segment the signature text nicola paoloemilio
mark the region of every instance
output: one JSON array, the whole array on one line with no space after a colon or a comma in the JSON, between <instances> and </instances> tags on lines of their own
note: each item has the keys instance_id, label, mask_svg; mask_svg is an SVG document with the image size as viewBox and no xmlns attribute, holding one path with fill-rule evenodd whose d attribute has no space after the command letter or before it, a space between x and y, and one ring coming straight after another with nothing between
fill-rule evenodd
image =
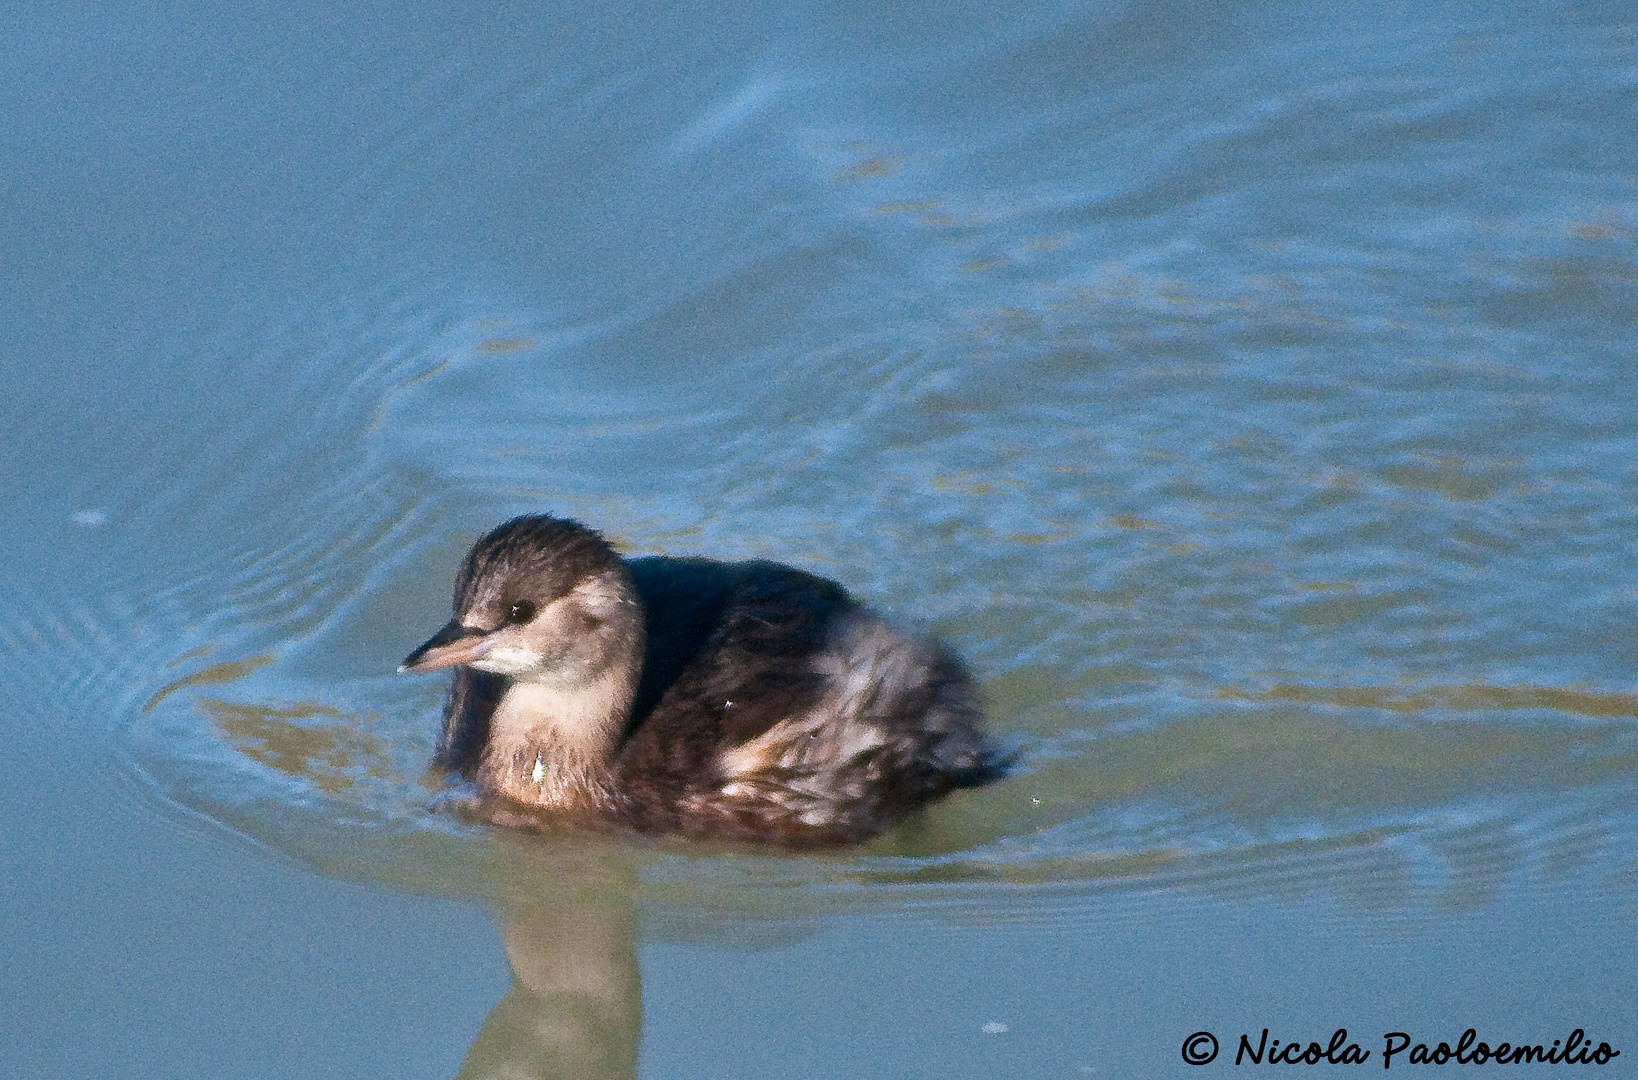
<instances>
[{"instance_id":1,"label":"signature text nicola paoloemilio","mask_svg":"<svg viewBox=\"0 0 1638 1080\"><path fill-rule=\"evenodd\" d=\"M1605 1065L1622 1053L1607 1042L1591 1043L1579 1027L1566 1037L1550 1042L1488 1042L1479 1040L1477 1029L1467 1028L1454 1043L1419 1041L1406 1032L1385 1032L1380 1059L1384 1070L1396 1064L1423 1065L1530 1064ZM1241 1034L1233 1065L1294 1064L1365 1064L1374 1054L1350 1039L1346 1028L1338 1028L1326 1043L1271 1039L1265 1027L1257 1040ZM1212 1032L1198 1031L1185 1038L1181 1052L1185 1063L1205 1066L1218 1057L1219 1044Z\"/></svg>"}]
</instances>

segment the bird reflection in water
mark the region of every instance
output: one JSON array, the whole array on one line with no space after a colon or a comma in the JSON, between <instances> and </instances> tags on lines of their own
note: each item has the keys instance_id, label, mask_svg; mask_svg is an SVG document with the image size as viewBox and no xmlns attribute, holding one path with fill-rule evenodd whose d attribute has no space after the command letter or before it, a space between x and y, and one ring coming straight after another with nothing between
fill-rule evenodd
<instances>
[{"instance_id":1,"label":"bird reflection in water","mask_svg":"<svg viewBox=\"0 0 1638 1080\"><path fill-rule=\"evenodd\" d=\"M642 989L636 951L637 875L634 855L591 837L582 841L538 844L539 837L496 837L504 853L515 858L497 892L504 943L514 979L510 990L486 1019L459 1072L460 1080L546 1080L551 1077L608 1080L635 1078L642 1019Z\"/></svg>"}]
</instances>

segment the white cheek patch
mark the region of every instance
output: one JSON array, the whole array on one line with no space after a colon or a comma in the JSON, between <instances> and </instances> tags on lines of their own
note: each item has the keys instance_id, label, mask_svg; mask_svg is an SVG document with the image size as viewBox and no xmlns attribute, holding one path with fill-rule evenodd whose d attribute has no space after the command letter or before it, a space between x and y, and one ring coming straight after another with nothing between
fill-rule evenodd
<instances>
[{"instance_id":1,"label":"white cheek patch","mask_svg":"<svg viewBox=\"0 0 1638 1080\"><path fill-rule=\"evenodd\" d=\"M468 666L490 673L515 676L531 670L540 664L541 660L540 656L532 650L517 644L504 644L489 648L481 659L476 660Z\"/></svg>"},{"instance_id":2,"label":"white cheek patch","mask_svg":"<svg viewBox=\"0 0 1638 1080\"><path fill-rule=\"evenodd\" d=\"M630 597L622 587L620 581L612 576L605 575L587 579L576 586L561 603L581 616L603 622L608 622L631 616L634 605Z\"/></svg>"},{"instance_id":3,"label":"white cheek patch","mask_svg":"<svg viewBox=\"0 0 1638 1080\"><path fill-rule=\"evenodd\" d=\"M583 580L567 595L543 606L526 625L505 627L494 633L483 657L470 666L493 673L570 686L591 677L609 661L611 641L629 645L630 635L617 635L612 639L599 633L585 634L584 619L620 625L623 620L636 621L635 605L616 578L605 576Z\"/></svg>"}]
</instances>

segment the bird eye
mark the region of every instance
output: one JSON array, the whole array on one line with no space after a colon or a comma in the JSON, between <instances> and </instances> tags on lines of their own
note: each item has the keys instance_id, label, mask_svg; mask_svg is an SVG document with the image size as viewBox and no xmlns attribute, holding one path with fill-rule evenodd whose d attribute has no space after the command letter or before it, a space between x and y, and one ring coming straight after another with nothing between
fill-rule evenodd
<instances>
[{"instance_id":1,"label":"bird eye","mask_svg":"<svg viewBox=\"0 0 1638 1080\"><path fill-rule=\"evenodd\" d=\"M512 603L508 615L508 623L519 624L527 622L535 616L536 608L532 602L525 600Z\"/></svg>"}]
</instances>

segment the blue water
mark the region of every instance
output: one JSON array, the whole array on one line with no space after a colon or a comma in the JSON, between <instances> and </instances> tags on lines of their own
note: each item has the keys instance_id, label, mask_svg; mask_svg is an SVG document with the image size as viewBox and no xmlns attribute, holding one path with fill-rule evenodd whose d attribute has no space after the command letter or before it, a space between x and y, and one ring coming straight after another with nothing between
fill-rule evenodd
<instances>
[{"instance_id":1,"label":"blue water","mask_svg":"<svg viewBox=\"0 0 1638 1080\"><path fill-rule=\"evenodd\" d=\"M1630 928L1638 879L1638 571L1628 553L1638 519L1638 19L1621 4L1378 6L1166 3L574 9L89 7L14 13L0 42L1 402L0 719L0 975L18 1004L0 1024L26 1075L1175 1075L1191 1031L1324 1040L1344 1025L1378 1056L1385 1030L1549 1043L1579 1026L1638 1060ZM631 550L774 558L817 570L953 643L984 681L993 726L1022 753L1019 775L952 800L862 851L812 858L585 839L551 844L489 833L437 812L424 778L442 687L391 671L445 617L455 564L471 539L514 512L575 514Z\"/></svg>"}]
</instances>

